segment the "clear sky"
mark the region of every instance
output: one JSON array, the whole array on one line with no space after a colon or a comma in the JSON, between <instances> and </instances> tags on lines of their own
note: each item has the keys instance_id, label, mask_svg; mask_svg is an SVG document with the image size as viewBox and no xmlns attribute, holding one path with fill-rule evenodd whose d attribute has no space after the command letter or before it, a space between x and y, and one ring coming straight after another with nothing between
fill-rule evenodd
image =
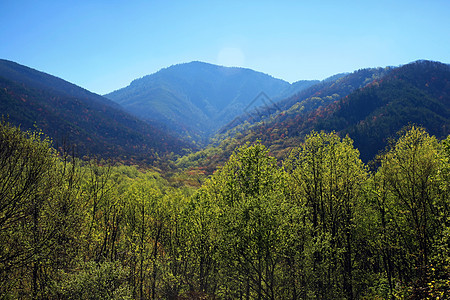
<instances>
[{"instance_id":1,"label":"clear sky","mask_svg":"<svg viewBox=\"0 0 450 300\"><path fill-rule=\"evenodd\" d=\"M62 78L101 95L126 86L133 80L171 65L196 60L222 65L247 67L291 82L304 79L323 79L336 73L349 72L362 68L404 64L419 59L427 59L450 63L450 0L418 0L398 1L394 0L350 1L343 0L325 1L316 0L304 1L211 1L176 1L60 0L54 1L38 0L0 0L0 58L11 60Z\"/></svg>"}]
</instances>

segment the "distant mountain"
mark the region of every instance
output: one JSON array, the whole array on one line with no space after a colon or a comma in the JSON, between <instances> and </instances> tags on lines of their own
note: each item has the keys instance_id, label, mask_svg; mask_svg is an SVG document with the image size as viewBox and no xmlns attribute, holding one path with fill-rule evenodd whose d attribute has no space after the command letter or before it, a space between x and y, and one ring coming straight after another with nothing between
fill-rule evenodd
<instances>
[{"instance_id":1,"label":"distant mountain","mask_svg":"<svg viewBox=\"0 0 450 300\"><path fill-rule=\"evenodd\" d=\"M396 133L405 126L414 124L425 128L431 134L441 138L447 137L450 133L450 65L436 62L422 60L405 65L394 70L389 74L371 84L365 88L357 91L324 109L315 113L319 118L313 123L316 130L336 130L343 135L348 134L354 139L356 147L360 150L362 158L367 161L373 157L386 146L389 138L394 137Z\"/></svg>"},{"instance_id":2,"label":"distant mountain","mask_svg":"<svg viewBox=\"0 0 450 300\"><path fill-rule=\"evenodd\" d=\"M190 157L210 157L208 170L221 161L238 145L259 140L270 147L271 153L284 158L291 148L299 145L311 130L337 131L341 135L350 135L365 161L372 159L401 128L410 124L423 125L431 134L445 138L450 132L450 66L439 62L419 61L398 67L362 69L349 74L338 74L322 81L300 81L292 84L249 69L224 67L198 62L176 65L134 81L127 87L107 95L110 99L97 95L61 79L6 60L0 60L0 115L7 117L10 122L25 129L32 129L36 126L60 144L64 141L75 145L80 155L89 154L132 161L137 159L150 161L165 153L181 153L183 149L193 147L186 140L205 141L216 132L221 132L215 138L216 145L222 141L223 150L208 148L204 154L194 154ZM185 139L176 138L167 132L166 127ZM122 109L122 105L135 116Z\"/></svg>"},{"instance_id":3,"label":"distant mountain","mask_svg":"<svg viewBox=\"0 0 450 300\"><path fill-rule=\"evenodd\" d=\"M423 126L429 133L440 138L446 138L450 133L450 65L429 61L418 61L399 67L374 68L358 70L350 74L340 74L327 79L284 100L277 102L277 112L272 109L260 110L239 117L240 123L234 125L215 137L209 146L202 150L180 158L176 163L182 168L197 168L209 174L226 161L236 147L247 142L252 143L259 140L270 149L271 154L281 159L286 158L293 147L298 147L312 130L329 132L335 131L342 136L348 135L354 140L354 144L360 151L362 159L367 162L375 158L378 153L386 147L390 138L395 138L398 131L409 125Z\"/></svg>"},{"instance_id":4,"label":"distant mountain","mask_svg":"<svg viewBox=\"0 0 450 300\"><path fill-rule=\"evenodd\" d=\"M299 81L293 82L290 86L281 93L276 96L275 96L273 100L278 102L279 101L289 97L294 96L298 93L309 88L310 87L320 83L322 81L318 80L301 80Z\"/></svg>"},{"instance_id":5,"label":"distant mountain","mask_svg":"<svg viewBox=\"0 0 450 300\"><path fill-rule=\"evenodd\" d=\"M316 81L304 81L293 85L265 74L248 69L224 67L206 63L196 61L188 63L175 65L161 70L155 73L133 81L129 86L106 95L106 97L115 101L121 105L128 111L145 120L160 120L170 128L184 135L188 135L198 141L204 141L225 124L243 112L257 106L265 104L254 99L262 92L270 98L274 99L287 93L292 94L312 85Z\"/></svg>"},{"instance_id":6,"label":"distant mountain","mask_svg":"<svg viewBox=\"0 0 450 300\"><path fill-rule=\"evenodd\" d=\"M173 137L164 131L148 124L127 113L116 103L99 95L90 92L66 81L50 75L7 60L0 60L0 113L12 123L24 129L32 129L36 126L53 139L58 144L65 142L76 146L77 152L81 155L89 154L104 157L116 157L126 159L143 159L151 161L159 154L171 152L178 152L189 145Z\"/></svg>"},{"instance_id":7,"label":"distant mountain","mask_svg":"<svg viewBox=\"0 0 450 300\"><path fill-rule=\"evenodd\" d=\"M394 137L397 132L405 126L413 124L425 127L429 133L441 138L450 134L450 65L428 61L418 61L396 68L384 68L359 70L333 81L322 82L303 91L295 96L279 102L277 106L283 111L270 115L262 115L260 119L254 119L239 132L238 144L259 139L271 147L272 152L281 156L285 155L290 148L302 142L304 136L312 130L336 131L342 135L348 134L355 142L355 146L360 150L362 158L366 161L373 159L376 154L385 147L389 138ZM238 127L227 134L234 135Z\"/></svg>"},{"instance_id":8,"label":"distant mountain","mask_svg":"<svg viewBox=\"0 0 450 300\"><path fill-rule=\"evenodd\" d=\"M245 123L246 127L256 125L261 122L268 126L272 124L275 126L287 119L295 118L297 120L303 119L310 113L320 107L324 107L343 97L344 97L356 90L367 86L375 80L381 78L390 72L393 68L372 68L362 69L349 74L343 73L334 75L315 84L300 90L296 93L277 102L270 106L263 107L240 116L222 128L219 134L228 131L234 132L237 127ZM243 129L238 128L238 131Z\"/></svg>"}]
</instances>

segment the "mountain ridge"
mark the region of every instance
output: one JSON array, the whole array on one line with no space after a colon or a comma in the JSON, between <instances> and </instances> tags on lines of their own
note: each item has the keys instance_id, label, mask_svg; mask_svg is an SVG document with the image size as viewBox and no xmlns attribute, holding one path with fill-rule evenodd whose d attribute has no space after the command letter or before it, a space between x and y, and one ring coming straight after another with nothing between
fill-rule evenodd
<instances>
[{"instance_id":1,"label":"mountain ridge","mask_svg":"<svg viewBox=\"0 0 450 300\"><path fill-rule=\"evenodd\" d=\"M290 83L272 76L246 68L234 67L225 67L198 61L179 64L164 68L152 74L133 80L128 86L105 95L106 97L116 101L128 111L143 119L155 118L173 129L193 136L198 141L205 141L225 123L230 121L245 110L252 101L260 92L264 92L270 97L276 97L292 87ZM315 81L304 81L302 85L298 84L297 91L315 83Z\"/></svg>"},{"instance_id":2,"label":"mountain ridge","mask_svg":"<svg viewBox=\"0 0 450 300\"><path fill-rule=\"evenodd\" d=\"M272 155L282 160L288 156L291 149L299 146L304 141L304 137L312 131L336 132L341 136L350 135L364 162L370 162L387 146L391 138L395 138L398 132L406 127L415 125L424 127L429 133L439 138L446 138L450 133L450 65L437 62L421 60L397 67L375 68L361 69L343 76L339 76L328 82L324 81L280 102L276 103L277 109L262 110L242 116L241 121L215 137L210 145L204 149L179 159L176 163L183 168L197 168L209 174L226 161L236 147L248 143L252 144L258 141L267 146Z\"/></svg>"},{"instance_id":3,"label":"mountain ridge","mask_svg":"<svg viewBox=\"0 0 450 300\"><path fill-rule=\"evenodd\" d=\"M331 98L324 102L322 98L329 98L332 89L318 91L314 93L314 97L295 103L291 100L292 106L279 113L273 121L255 127L252 132L266 132L266 136L276 133L277 138L266 140L269 144L277 139L293 139L289 144L313 130L335 131L344 135L349 134L355 142L355 146L360 149L362 158L366 161L373 159L376 154L385 147L389 139L405 126L412 124L423 126L432 134L442 138L450 133L450 65L437 62L419 60L396 68L380 69L362 69L346 76L351 77L359 78L360 86L352 89L350 93L342 97ZM332 86L344 83L347 78L343 77L334 82ZM318 99L308 111L303 105L313 102L314 98ZM370 76L369 70L381 71ZM282 108L284 103L278 103ZM363 77L368 76L369 81Z\"/></svg>"},{"instance_id":4,"label":"mountain ridge","mask_svg":"<svg viewBox=\"0 0 450 300\"><path fill-rule=\"evenodd\" d=\"M81 152L113 157L147 157L149 161L157 158L159 153L183 154L183 149L193 148L186 140L200 139L202 132L196 137L189 136L183 141L164 130L171 125L158 123L162 117L176 119L187 113L200 129L208 122L217 129L227 112L230 119L238 112L247 111L240 117L244 123L233 124L230 131L225 131L212 141L217 141L232 138L237 145L258 139L269 145L272 152L281 157L293 146L301 142L303 136L312 130L336 131L342 135L349 134L359 149L364 160L370 160L402 126L410 124L422 125L435 135L442 137L449 133L450 103L450 65L442 63L422 60L397 67L373 68L362 69L349 73L336 74L322 81L299 81L292 84L249 69L224 67L201 62L194 62L175 65L135 80L129 86L138 87L126 100L131 105L142 100L133 98L147 92L138 88L153 85L152 96L168 97L175 101L166 103L157 98L155 114L148 116L144 121L126 112L120 104L56 77L7 60L0 60L0 107L3 115L8 115L10 120L26 129L38 127L56 140L66 137L74 139ZM253 99L249 96L258 88L258 77L267 81L280 96L291 91L293 85L299 85L301 89L287 98L257 107L261 102L246 104L241 99ZM180 135L196 134L187 123L177 127ZM218 72L224 72L239 79L228 83ZM202 91L204 86L208 88L220 86L217 93L212 95ZM232 90L236 87L249 86L254 88L242 98L244 90ZM217 101L213 96L229 93ZM189 94L184 90L194 87L196 91ZM213 112L217 114L214 118L207 115ZM250 110L256 107L256 115ZM202 80L197 80L200 72ZM248 79L246 73L252 75Z\"/></svg>"},{"instance_id":5,"label":"mountain ridge","mask_svg":"<svg viewBox=\"0 0 450 300\"><path fill-rule=\"evenodd\" d=\"M26 130L37 127L59 144L64 140L75 145L80 155L93 155L113 158L120 157L127 160L131 158L151 161L157 158L157 153L179 152L184 148L188 148L189 144L180 141L159 128L148 124L127 113L116 103L99 95L95 94L59 78L7 60L0 60L0 106L2 114L9 122Z\"/></svg>"},{"instance_id":6,"label":"mountain ridge","mask_svg":"<svg viewBox=\"0 0 450 300\"><path fill-rule=\"evenodd\" d=\"M82 98L91 97L96 100L103 103L119 108L121 107L117 103L70 82L39 70L25 66L13 61L2 59L0 59L0 74L7 74L7 79L25 84L29 86L32 86L37 89L42 88L48 89L50 86L52 91L63 94L67 96L74 96Z\"/></svg>"}]
</instances>

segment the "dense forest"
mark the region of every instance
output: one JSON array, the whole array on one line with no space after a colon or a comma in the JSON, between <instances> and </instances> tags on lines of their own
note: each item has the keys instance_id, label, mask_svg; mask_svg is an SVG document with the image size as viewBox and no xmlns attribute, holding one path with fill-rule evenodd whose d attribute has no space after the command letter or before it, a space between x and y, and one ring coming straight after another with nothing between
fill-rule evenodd
<instances>
[{"instance_id":1,"label":"dense forest","mask_svg":"<svg viewBox=\"0 0 450 300\"><path fill-rule=\"evenodd\" d=\"M161 156L171 152L182 153L184 148L195 148L189 143L184 142L168 133L160 124L145 122L127 113L116 103L112 101L59 78L10 61L0 59L0 118L7 118L9 122L25 130L38 128L52 139L55 147L68 147L76 144L77 156L94 155L124 161L131 163L135 161L150 163L156 160Z\"/></svg>"},{"instance_id":2,"label":"dense forest","mask_svg":"<svg viewBox=\"0 0 450 300\"><path fill-rule=\"evenodd\" d=\"M440 139L446 138L450 131L449 123L450 115L450 65L429 61L417 61L397 68L362 69L349 74L321 82L291 97L276 103L276 108L261 109L247 115L243 122L218 135L210 146L181 159L179 164L192 167L199 167L211 172L217 164L223 163L229 156L232 149L247 142L253 143L259 139L277 158L283 159L294 148L303 143L306 135L313 130L329 132L334 131L341 137L348 135L353 139L363 161L367 163L373 159L403 127L414 124L424 127L431 134Z\"/></svg>"},{"instance_id":3,"label":"dense forest","mask_svg":"<svg viewBox=\"0 0 450 300\"><path fill-rule=\"evenodd\" d=\"M283 160L277 160L261 142L256 141L237 148L226 162L197 187L166 177L156 168L119 165L100 160L79 160L69 152L57 152L49 139L39 132L25 132L3 121L0 125L0 276L0 298L5 299L383 299L444 299L450 297L450 198L450 137L440 141L420 127L408 126L371 164L365 164L350 138L331 133L311 131Z\"/></svg>"}]
</instances>

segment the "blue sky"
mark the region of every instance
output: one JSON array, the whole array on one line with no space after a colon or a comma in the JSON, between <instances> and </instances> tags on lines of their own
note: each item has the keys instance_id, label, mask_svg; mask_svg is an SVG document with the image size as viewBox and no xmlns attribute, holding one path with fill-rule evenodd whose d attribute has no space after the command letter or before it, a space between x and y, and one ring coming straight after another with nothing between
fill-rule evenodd
<instances>
[{"instance_id":1,"label":"blue sky","mask_svg":"<svg viewBox=\"0 0 450 300\"><path fill-rule=\"evenodd\" d=\"M382 1L218 1L95 1L69 0L45 1L0 0L0 58L14 61L62 78L97 93L102 94L127 86L132 80L174 64L196 60L217 64L251 68L291 82L304 79L323 79L337 73L354 71L361 68L403 64L419 59L427 59L450 63L450 1L398 1L394 0Z\"/></svg>"}]
</instances>

